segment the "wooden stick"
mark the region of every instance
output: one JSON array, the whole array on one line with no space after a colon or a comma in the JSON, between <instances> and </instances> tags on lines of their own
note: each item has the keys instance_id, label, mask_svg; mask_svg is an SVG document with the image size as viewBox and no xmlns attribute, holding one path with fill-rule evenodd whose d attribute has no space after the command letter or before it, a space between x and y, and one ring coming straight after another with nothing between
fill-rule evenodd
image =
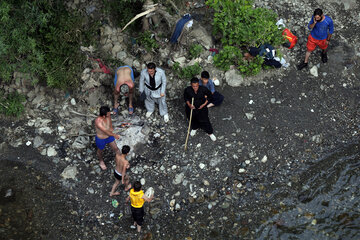
<instances>
[{"instance_id":1,"label":"wooden stick","mask_svg":"<svg viewBox=\"0 0 360 240\"><path fill-rule=\"evenodd\" d=\"M185 144L185 148L184 151L188 150L187 149L187 144L190 131L192 118L193 109L191 109L189 123L187 135ZM191 104L192 106L194 102L194 98L192 98L192 102Z\"/></svg>"},{"instance_id":2,"label":"wooden stick","mask_svg":"<svg viewBox=\"0 0 360 240\"><path fill-rule=\"evenodd\" d=\"M146 11L136 15L132 20L131 18L131 21L127 23L123 29L122 28L121 32L125 30L127 27L129 25L137 19L154 11L158 8L156 7L154 7ZM155 5L157 5L156 3Z\"/></svg>"}]
</instances>

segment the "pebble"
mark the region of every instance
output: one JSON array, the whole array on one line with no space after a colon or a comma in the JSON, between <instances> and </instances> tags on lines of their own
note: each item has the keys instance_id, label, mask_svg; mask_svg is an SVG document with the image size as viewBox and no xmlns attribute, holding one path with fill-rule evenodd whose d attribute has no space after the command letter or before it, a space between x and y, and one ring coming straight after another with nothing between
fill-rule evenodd
<instances>
[{"instance_id":1,"label":"pebble","mask_svg":"<svg viewBox=\"0 0 360 240\"><path fill-rule=\"evenodd\" d=\"M145 181L146 182L144 178L140 178L142 179L140 181L141 185L145 185Z\"/></svg>"},{"instance_id":2,"label":"pebble","mask_svg":"<svg viewBox=\"0 0 360 240\"><path fill-rule=\"evenodd\" d=\"M200 169L204 169L206 165L202 163L199 164Z\"/></svg>"},{"instance_id":3,"label":"pebble","mask_svg":"<svg viewBox=\"0 0 360 240\"><path fill-rule=\"evenodd\" d=\"M87 190L90 194L94 194L94 189L90 187L88 188L87 189Z\"/></svg>"},{"instance_id":4,"label":"pebble","mask_svg":"<svg viewBox=\"0 0 360 240\"><path fill-rule=\"evenodd\" d=\"M268 159L266 155L265 154L261 160L261 162L266 163Z\"/></svg>"},{"instance_id":5,"label":"pebble","mask_svg":"<svg viewBox=\"0 0 360 240\"><path fill-rule=\"evenodd\" d=\"M211 184L206 180L203 181L203 182L205 186L209 186Z\"/></svg>"},{"instance_id":6,"label":"pebble","mask_svg":"<svg viewBox=\"0 0 360 240\"><path fill-rule=\"evenodd\" d=\"M245 171L245 169L244 168L240 168L239 171L239 173L244 173Z\"/></svg>"},{"instance_id":7,"label":"pebble","mask_svg":"<svg viewBox=\"0 0 360 240\"><path fill-rule=\"evenodd\" d=\"M247 165L250 164L250 160L246 160L245 162Z\"/></svg>"}]
</instances>

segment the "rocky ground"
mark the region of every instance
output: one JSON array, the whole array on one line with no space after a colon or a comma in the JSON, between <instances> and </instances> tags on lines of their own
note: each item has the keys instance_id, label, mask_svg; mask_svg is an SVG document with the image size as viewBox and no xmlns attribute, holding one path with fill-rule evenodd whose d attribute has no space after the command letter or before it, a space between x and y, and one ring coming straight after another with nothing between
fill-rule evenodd
<instances>
[{"instance_id":1,"label":"rocky ground","mask_svg":"<svg viewBox=\"0 0 360 240\"><path fill-rule=\"evenodd\" d=\"M235 75L231 70L226 73L212 68L210 52L204 52L199 64L222 82L218 89L226 98L220 107L210 109L209 115L218 139L215 143L204 133L199 130L195 137L189 137L188 150L183 152L187 128L181 91L187 82L176 78L169 67L172 62L181 60L185 66L191 62L181 44L175 53L165 39L161 48L154 59L148 54L139 60L124 48L128 38L110 25L102 28L101 47L125 63L141 68L144 61L153 60L166 70L168 78L168 102L170 121L166 125L157 113L152 119L144 119L145 111L141 103L137 103L133 119L128 117L124 98L121 103L123 111L115 122L142 121L146 123L141 130L146 137L134 146L130 159L132 180L143 180L145 189L152 186L155 190L155 200L146 206L146 219L143 234L138 236L130 227L132 222L124 201L126 193L111 199L109 193L114 180L111 167L114 156L109 148L104 153L109 170L103 171L99 168L94 141L93 121L99 106L105 104L112 105L111 86L111 77L104 74L90 73L91 61L84 68L82 90L68 93L39 86L33 88L20 73L18 83L11 86L3 86L8 92L18 88L27 95L26 114L21 120L1 119L1 160L0 233L9 239L32 238L54 239L58 236L71 239L136 239L144 236L148 239L253 239L261 235L257 230L265 221L280 212L292 207L282 202L285 197L294 196L301 200L302 182L308 178L306 172L313 167L315 161L345 143L359 141L360 113L358 103L360 98L358 77L360 73L359 62L360 50L359 35L354 33L360 22L360 1L344 1L341 5L334 1L256 1L256 5L268 7L275 10L288 26L300 39L294 50L280 49L291 67L276 70L266 71L255 77L245 78ZM313 10L319 6L335 21L335 31L329 50L329 63L323 64L317 51L311 56L309 70L296 71L296 64L303 59L308 32L305 27ZM190 10L198 14L206 14L202 8ZM120 203L116 209L111 205L114 198ZM206 36L210 36L204 28L198 29ZM211 37L202 45L213 44ZM308 71L315 66L317 75ZM122 139L131 137L123 134Z\"/></svg>"}]
</instances>

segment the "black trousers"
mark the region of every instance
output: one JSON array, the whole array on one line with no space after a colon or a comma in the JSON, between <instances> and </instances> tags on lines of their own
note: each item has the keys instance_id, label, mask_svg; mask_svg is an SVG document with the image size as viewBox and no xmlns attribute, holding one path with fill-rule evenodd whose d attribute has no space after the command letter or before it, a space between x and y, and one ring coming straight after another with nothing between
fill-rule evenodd
<instances>
[{"instance_id":1,"label":"black trousers","mask_svg":"<svg viewBox=\"0 0 360 240\"><path fill-rule=\"evenodd\" d=\"M208 109L206 106L201 109L194 109L193 112L192 116L191 129L195 130L199 128L203 129L206 133L211 134L213 133L213 129L208 116ZM186 105L185 111L188 119L190 119L190 113L191 109Z\"/></svg>"}]
</instances>

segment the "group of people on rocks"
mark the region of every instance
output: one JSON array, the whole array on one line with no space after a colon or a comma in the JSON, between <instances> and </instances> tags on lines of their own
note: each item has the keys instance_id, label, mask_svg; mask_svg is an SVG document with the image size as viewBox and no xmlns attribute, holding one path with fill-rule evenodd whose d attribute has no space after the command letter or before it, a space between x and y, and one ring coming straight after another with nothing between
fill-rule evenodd
<instances>
[{"instance_id":1,"label":"group of people on rocks","mask_svg":"<svg viewBox=\"0 0 360 240\"><path fill-rule=\"evenodd\" d=\"M115 182L112 187L110 194L111 197L121 194L116 190L120 184L124 185L124 191L130 191L129 196L126 201L131 201L131 210L134 221L134 226L139 232L143 223L144 211L143 206L145 201L150 202L155 196L147 197L141 189L141 184L138 180L132 185L126 172L130 166L129 162L126 158L130 151L130 147L126 145L122 146L121 152L114 141L119 139L121 135L116 134L112 125L111 114L117 115L119 104L118 102L120 94L128 96L129 100L128 111L130 115L134 113L133 101L135 84L135 79L139 74L131 67L126 65L118 68L115 73L114 84L114 106L112 112L108 106L101 106L99 115L95 120L95 126L96 132L95 141L97 148L97 155L99 159L99 164L102 170L106 170L107 168L103 158L103 150L108 143L110 147L115 153L115 167L114 172ZM208 116L208 108L220 105L224 98L221 94L216 91L214 84L207 71L202 71L200 80L195 77L191 79L191 85L185 89L184 93L185 107L187 117L190 118L190 112L193 111L191 125L191 136L195 135L197 129L201 128L210 136L211 140L216 141L216 137L213 133L213 129ZM140 100L144 101L146 110L146 118L150 118L155 109L155 104L159 105L159 111L165 122L169 122L169 116L166 101L166 78L165 71L157 66L153 63L148 63L147 68L142 70L140 75L139 86Z\"/></svg>"},{"instance_id":2,"label":"group of people on rocks","mask_svg":"<svg viewBox=\"0 0 360 240\"><path fill-rule=\"evenodd\" d=\"M144 211L143 205L145 201L150 202L154 196L149 197L144 194L141 183L137 180L132 186L129 182L129 178L126 172L130 166L129 162L126 158L130 151L130 146L124 145L120 152L114 140L121 137L114 132L111 119L111 114L117 114L119 105L118 100L121 93L129 97L129 102L128 111L130 115L134 113L134 107L133 102L135 83L135 79L139 74L131 67L127 65L118 68L115 73L114 84L114 106L112 112L108 106L101 106L99 115L95 121L96 134L95 139L100 166L103 171L107 169L103 157L103 150L108 143L110 147L115 153L115 165L114 174L115 180L110 193L110 197L121 194L116 190L120 184L124 185L124 190L130 192L126 202L131 201L131 210L134 221L132 228L136 228L140 232L143 223ZM212 141L216 141L216 137L213 132L213 128L210 122L208 114L208 108L220 105L225 97L216 91L214 84L207 71L203 71L200 79L193 77L190 82L190 86L186 87L184 91L185 110L187 118L190 120L191 115L191 130L190 135L194 136L199 128L204 130L208 134ZM166 101L166 78L165 71L157 66L153 63L148 63L147 68L142 70L140 74L139 86L140 100L144 101L146 111L146 118L150 118L155 110L155 104L159 105L159 112L166 124L169 120L169 116ZM306 56L304 62L297 67L300 70L306 67L311 52L318 46L323 50L321 55L323 63L327 62L327 58L326 51L333 32L333 23L330 17L324 15L321 9L316 9L308 25L312 31L308 39Z\"/></svg>"}]
</instances>

